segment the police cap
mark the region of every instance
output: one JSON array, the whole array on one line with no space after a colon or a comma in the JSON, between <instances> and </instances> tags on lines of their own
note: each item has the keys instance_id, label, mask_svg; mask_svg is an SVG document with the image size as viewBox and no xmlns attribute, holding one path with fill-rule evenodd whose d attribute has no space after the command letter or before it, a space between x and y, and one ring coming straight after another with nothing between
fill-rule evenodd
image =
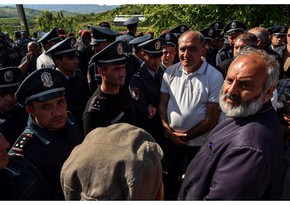
<instances>
[{"instance_id":1,"label":"police cap","mask_svg":"<svg viewBox=\"0 0 290 205\"><path fill-rule=\"evenodd\" d=\"M175 27L173 29L169 30L169 32L173 33L178 37L183 33L188 30L189 30L189 27L185 25L179 25Z\"/></svg>"},{"instance_id":2,"label":"police cap","mask_svg":"<svg viewBox=\"0 0 290 205\"><path fill-rule=\"evenodd\" d=\"M97 41L101 42L105 42L107 41L111 42L115 41L117 35L118 37L119 33L116 32L107 27L103 27L99 26L100 27L92 26L88 26L90 30L92 38L93 38Z\"/></svg>"},{"instance_id":3,"label":"police cap","mask_svg":"<svg viewBox=\"0 0 290 205\"><path fill-rule=\"evenodd\" d=\"M203 35L206 41L207 40L211 40L217 36L218 36L218 35L217 31L213 28L212 27L209 27L205 28L199 31L203 34Z\"/></svg>"},{"instance_id":4,"label":"police cap","mask_svg":"<svg viewBox=\"0 0 290 205\"><path fill-rule=\"evenodd\" d=\"M138 48L138 45L148 40L153 39L152 35L150 34L146 34L146 35L138 37L135 38L130 41L129 40L129 44L135 48L139 49Z\"/></svg>"},{"instance_id":5,"label":"police cap","mask_svg":"<svg viewBox=\"0 0 290 205\"><path fill-rule=\"evenodd\" d=\"M138 45L139 48L143 48L141 49L147 54L152 57L158 57L162 56L163 52L162 53L162 48L166 43L166 41L165 40L161 38L156 38L158 39L154 39L148 40Z\"/></svg>"},{"instance_id":6,"label":"police cap","mask_svg":"<svg viewBox=\"0 0 290 205\"><path fill-rule=\"evenodd\" d=\"M232 35L236 33L242 31L243 33L246 29L247 31L247 28L245 24L239 21L235 20L232 21L226 25L224 29L224 33L226 33L228 35Z\"/></svg>"},{"instance_id":7,"label":"police cap","mask_svg":"<svg viewBox=\"0 0 290 205\"><path fill-rule=\"evenodd\" d=\"M124 26L133 25L138 23L139 22L139 18L135 16L133 17L128 18L124 23Z\"/></svg>"},{"instance_id":8,"label":"police cap","mask_svg":"<svg viewBox=\"0 0 290 205\"><path fill-rule=\"evenodd\" d=\"M74 38L75 37L71 36L58 43L53 46L48 50L44 53L49 54L51 54L54 59L56 56L67 57L71 57L78 56L78 51L77 53L76 49L73 44L74 42Z\"/></svg>"},{"instance_id":9,"label":"police cap","mask_svg":"<svg viewBox=\"0 0 290 205\"><path fill-rule=\"evenodd\" d=\"M54 69L48 68L42 68L44 69L40 69L36 70L29 75L25 79L21 84L19 88L15 94L17 99L26 103L30 102L31 101L36 101L41 102L53 99L64 95L65 91L64 84L66 80L63 74L59 71Z\"/></svg>"},{"instance_id":10,"label":"police cap","mask_svg":"<svg viewBox=\"0 0 290 205\"><path fill-rule=\"evenodd\" d=\"M281 26L279 25L275 25L267 28L265 29L271 34L273 30Z\"/></svg>"},{"instance_id":11,"label":"police cap","mask_svg":"<svg viewBox=\"0 0 290 205\"><path fill-rule=\"evenodd\" d=\"M8 67L0 68L0 93L2 93L15 92L17 89L19 85L19 80L22 73L21 69L15 66L11 66L13 67Z\"/></svg>"},{"instance_id":12,"label":"police cap","mask_svg":"<svg viewBox=\"0 0 290 205\"><path fill-rule=\"evenodd\" d=\"M126 59L123 51L124 49L124 42L122 41L115 41L91 57L90 63L91 62L96 62L99 66L103 64L108 64L119 65L124 64L126 63Z\"/></svg>"},{"instance_id":13,"label":"police cap","mask_svg":"<svg viewBox=\"0 0 290 205\"><path fill-rule=\"evenodd\" d=\"M286 36L288 28L285 26L279 26L275 27L275 28L271 30L270 34L273 35Z\"/></svg>"},{"instance_id":14,"label":"police cap","mask_svg":"<svg viewBox=\"0 0 290 205\"><path fill-rule=\"evenodd\" d=\"M159 36L159 38L166 40L166 44L162 47L165 47L169 45L171 45L175 47L177 47L178 43L178 38L174 34L170 32L166 32Z\"/></svg>"},{"instance_id":15,"label":"police cap","mask_svg":"<svg viewBox=\"0 0 290 205\"><path fill-rule=\"evenodd\" d=\"M223 30L224 24L222 22L216 21L212 23L207 27L212 27L213 28L217 31L219 31Z\"/></svg>"},{"instance_id":16,"label":"police cap","mask_svg":"<svg viewBox=\"0 0 290 205\"><path fill-rule=\"evenodd\" d=\"M42 45L52 42L59 42L62 40L59 36L58 33L58 28L54 27L56 28L54 28L50 31L46 33L36 42L40 43L44 44Z\"/></svg>"},{"instance_id":17,"label":"police cap","mask_svg":"<svg viewBox=\"0 0 290 205\"><path fill-rule=\"evenodd\" d=\"M99 26L104 27L111 28L110 23L106 22L101 22L99 25Z\"/></svg>"}]
</instances>

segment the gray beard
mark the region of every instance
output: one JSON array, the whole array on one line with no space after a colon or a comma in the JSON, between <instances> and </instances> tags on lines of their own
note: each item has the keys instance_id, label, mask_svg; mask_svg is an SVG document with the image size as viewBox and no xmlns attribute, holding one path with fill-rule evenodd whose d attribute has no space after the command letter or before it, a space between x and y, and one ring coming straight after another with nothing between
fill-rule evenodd
<instances>
[{"instance_id":1,"label":"gray beard","mask_svg":"<svg viewBox=\"0 0 290 205\"><path fill-rule=\"evenodd\" d=\"M260 110L264 103L264 92L262 93L257 97L252 100L248 101L241 101L240 105L236 106L234 106L226 102L226 99L229 94L224 94L222 93L223 87L220 92L220 95L219 102L221 110L223 111L226 116L231 117L246 117L252 115L256 113Z\"/></svg>"}]
</instances>

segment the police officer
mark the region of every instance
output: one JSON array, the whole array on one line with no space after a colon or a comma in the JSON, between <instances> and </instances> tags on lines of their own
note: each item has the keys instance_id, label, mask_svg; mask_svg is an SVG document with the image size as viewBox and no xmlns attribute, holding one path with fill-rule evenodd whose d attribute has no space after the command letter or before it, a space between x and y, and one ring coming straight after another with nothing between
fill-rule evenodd
<instances>
[{"instance_id":1,"label":"police officer","mask_svg":"<svg viewBox=\"0 0 290 205\"><path fill-rule=\"evenodd\" d=\"M95 128L108 126L115 123L124 122L132 124L135 124L135 109L127 86L123 86L125 82L126 68L126 59L124 53L123 54L124 45L123 41L115 41L93 56L91 60L92 62L96 62L98 67L98 72L102 78L102 83L93 94L89 100L86 107L83 117L84 125L84 134L86 135Z\"/></svg>"},{"instance_id":2,"label":"police officer","mask_svg":"<svg viewBox=\"0 0 290 205\"><path fill-rule=\"evenodd\" d=\"M124 41L125 45L125 52L130 52L132 51L130 46L128 42L133 39L136 38L136 34L139 20L139 18L135 16L130 18L129 18L124 22L124 26L128 27L127 28L127 32L125 34L118 36L116 40L120 40Z\"/></svg>"},{"instance_id":3,"label":"police officer","mask_svg":"<svg viewBox=\"0 0 290 205\"><path fill-rule=\"evenodd\" d=\"M134 104L136 108L136 112L137 126L141 127L150 133L161 146L163 137L163 129L161 121L159 117L158 110L159 99L160 93L160 89L162 78L164 71L160 67L162 52L162 48L166 43L165 39L158 38L156 39L151 39L139 44L139 47L142 48L141 54L144 62L136 73L131 78L129 87Z\"/></svg>"},{"instance_id":4,"label":"police officer","mask_svg":"<svg viewBox=\"0 0 290 205\"><path fill-rule=\"evenodd\" d=\"M46 68L55 68L55 65L50 55L44 52L48 50L54 45L62 40L59 36L58 34L58 30L56 27L51 30L43 35L37 42L40 43L44 51L37 59L37 69Z\"/></svg>"},{"instance_id":5,"label":"police officer","mask_svg":"<svg viewBox=\"0 0 290 205\"><path fill-rule=\"evenodd\" d=\"M160 63L161 68L165 71L166 68L178 62L176 57L177 51L178 40L176 36L172 33L170 31L159 36L159 38L166 40L166 43L163 45L162 50L163 53L161 59L161 65Z\"/></svg>"},{"instance_id":6,"label":"police officer","mask_svg":"<svg viewBox=\"0 0 290 205\"><path fill-rule=\"evenodd\" d=\"M10 45L8 45L6 37L4 33L0 32L0 69L1 67L18 66L20 63L22 58L16 50L11 48Z\"/></svg>"},{"instance_id":7,"label":"police officer","mask_svg":"<svg viewBox=\"0 0 290 205\"><path fill-rule=\"evenodd\" d=\"M129 42L129 43L132 48L132 52L128 55L135 57L138 61L140 65L139 64L138 69L143 62L143 60L141 54L141 50L142 50L138 45L150 39L154 39L153 38L151 34L147 34L142 36L137 37L130 41Z\"/></svg>"},{"instance_id":8,"label":"police officer","mask_svg":"<svg viewBox=\"0 0 290 205\"><path fill-rule=\"evenodd\" d=\"M16 98L26 103L26 110L29 114L28 125L13 145L9 152L22 155L31 162L53 188L58 199L64 199L60 184L60 169L74 147L82 142L83 139L78 127L74 120L73 116L67 112L67 106L65 96L65 91L64 84L66 79L59 71L49 68L44 68L35 71L28 76L21 84L16 93Z\"/></svg>"},{"instance_id":9,"label":"police officer","mask_svg":"<svg viewBox=\"0 0 290 205\"><path fill-rule=\"evenodd\" d=\"M278 26L273 29L272 29L270 33L271 35L271 46L270 44L271 49L279 53L283 46L286 39L287 31L288 28L285 26Z\"/></svg>"},{"instance_id":10,"label":"police officer","mask_svg":"<svg viewBox=\"0 0 290 205\"><path fill-rule=\"evenodd\" d=\"M65 97L67 102L68 110L72 112L76 119L78 125L82 133L83 131L83 126L82 115L85 109L88 98L89 100L90 94L89 89L86 77L83 74L79 67L78 53L73 46L73 37L70 37L56 44L47 51L45 52L51 55L54 62L58 71L59 71L65 76L66 80L64 85L66 90Z\"/></svg>"},{"instance_id":11,"label":"police officer","mask_svg":"<svg viewBox=\"0 0 290 205\"><path fill-rule=\"evenodd\" d=\"M129 86L130 80L131 78L134 74L139 68L143 62L143 58L141 54L141 52L142 48L138 47L138 45L150 39L154 39L153 38L152 34L145 34L147 35L137 37L130 41L129 42L130 45L132 49L132 52L130 53L125 53L126 59L126 72L125 85Z\"/></svg>"},{"instance_id":12,"label":"police officer","mask_svg":"<svg viewBox=\"0 0 290 205\"><path fill-rule=\"evenodd\" d=\"M91 41L91 34L89 30L84 30L81 34L81 38L77 40L74 46L79 54L78 58L79 60L79 68L83 73L85 77L87 75L88 65L89 61L91 57L94 53L92 50L90 43Z\"/></svg>"},{"instance_id":13,"label":"police officer","mask_svg":"<svg viewBox=\"0 0 290 205\"><path fill-rule=\"evenodd\" d=\"M234 41L237 36L245 31L246 31L247 28L245 24L239 21L235 20L233 20L226 25L224 29L224 34L228 35L227 36L228 43L224 44L224 47L218 51L217 55L216 56L216 66L219 66L220 63L225 60L233 57L233 47Z\"/></svg>"},{"instance_id":14,"label":"police officer","mask_svg":"<svg viewBox=\"0 0 290 205\"><path fill-rule=\"evenodd\" d=\"M116 40L116 36L120 35L116 32L107 27L103 27L97 26L99 27L93 26L89 26L92 38L90 43L92 47L92 49L94 53L95 54L99 52L104 48ZM102 79L98 72L98 67L96 63L96 62L89 61L88 71L87 75L87 79L89 86L90 92L93 93L101 83Z\"/></svg>"},{"instance_id":15,"label":"police officer","mask_svg":"<svg viewBox=\"0 0 290 205\"><path fill-rule=\"evenodd\" d=\"M0 182L0 200L55 200L57 199L54 192L52 188L48 183L28 160L24 158L20 155L13 154L8 155L6 152L10 145L10 144L4 137L0 132Z\"/></svg>"},{"instance_id":16,"label":"police officer","mask_svg":"<svg viewBox=\"0 0 290 205\"><path fill-rule=\"evenodd\" d=\"M4 68L0 68L0 131L5 137L11 145L14 143L17 138L22 132L27 124L28 115L25 110L23 106L18 103L15 96L15 93L19 85L19 81L21 74L21 70L16 67L8 67Z\"/></svg>"},{"instance_id":17,"label":"police officer","mask_svg":"<svg viewBox=\"0 0 290 205\"><path fill-rule=\"evenodd\" d=\"M217 68L223 75L224 79L226 77L227 73L228 70L230 66L234 59L242 48L247 46L250 47L257 47L258 38L253 34L251 33L246 32L248 33L242 33L235 38L235 40L233 48L233 57L225 60L221 62Z\"/></svg>"}]
</instances>

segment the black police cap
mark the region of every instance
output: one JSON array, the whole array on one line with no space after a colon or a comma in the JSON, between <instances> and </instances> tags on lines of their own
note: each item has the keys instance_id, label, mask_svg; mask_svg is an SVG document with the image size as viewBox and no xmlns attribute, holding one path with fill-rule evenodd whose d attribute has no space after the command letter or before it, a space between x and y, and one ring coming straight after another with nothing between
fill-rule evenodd
<instances>
[{"instance_id":1,"label":"black police cap","mask_svg":"<svg viewBox=\"0 0 290 205\"><path fill-rule=\"evenodd\" d=\"M164 33L157 38L160 38L166 40L166 44L162 47L164 47L168 45L173 45L171 46L177 47L178 43L178 38L174 34L170 32L165 32L167 33Z\"/></svg>"},{"instance_id":2,"label":"black police cap","mask_svg":"<svg viewBox=\"0 0 290 205\"><path fill-rule=\"evenodd\" d=\"M211 40L217 36L218 36L218 35L217 31L213 28L212 27L208 27L206 28L205 28L199 31L203 34L203 35L206 40Z\"/></svg>"},{"instance_id":3,"label":"black police cap","mask_svg":"<svg viewBox=\"0 0 290 205\"><path fill-rule=\"evenodd\" d=\"M124 23L124 26L133 25L138 23L139 22L139 18L135 16L133 17L128 18Z\"/></svg>"},{"instance_id":4,"label":"black police cap","mask_svg":"<svg viewBox=\"0 0 290 205\"><path fill-rule=\"evenodd\" d=\"M51 48L44 53L49 54L51 54L53 58L57 56L61 56L70 57L78 56L78 52L77 52L75 47L74 46L74 37L72 36L65 39L51 47Z\"/></svg>"},{"instance_id":5,"label":"black police cap","mask_svg":"<svg viewBox=\"0 0 290 205\"><path fill-rule=\"evenodd\" d=\"M101 22L99 25L99 26L104 27L111 28L111 26L109 22Z\"/></svg>"},{"instance_id":6,"label":"black police cap","mask_svg":"<svg viewBox=\"0 0 290 205\"><path fill-rule=\"evenodd\" d=\"M161 38L158 38L154 39L148 40L138 45L139 48L143 48L141 49L150 56L153 57L158 57L162 56L163 52L162 51L163 46L166 44L166 40L165 40Z\"/></svg>"},{"instance_id":7,"label":"black police cap","mask_svg":"<svg viewBox=\"0 0 290 205\"><path fill-rule=\"evenodd\" d=\"M271 34L273 30L281 26L279 25L275 25L267 28L265 29Z\"/></svg>"},{"instance_id":8,"label":"black police cap","mask_svg":"<svg viewBox=\"0 0 290 205\"><path fill-rule=\"evenodd\" d=\"M179 25L175 27L168 31L172 33L173 33L177 36L179 36L186 31L189 30L189 27L185 25Z\"/></svg>"},{"instance_id":9,"label":"black police cap","mask_svg":"<svg viewBox=\"0 0 290 205\"><path fill-rule=\"evenodd\" d=\"M103 49L91 57L90 63L91 62L95 62L98 64L96 65L108 64L119 65L124 64L126 63L126 59L124 53L124 42L122 41L115 41L107 46Z\"/></svg>"},{"instance_id":10,"label":"black police cap","mask_svg":"<svg viewBox=\"0 0 290 205\"><path fill-rule=\"evenodd\" d=\"M283 26L278 26L274 28L273 28L270 33L272 35L277 35L286 36L288 28L289 27Z\"/></svg>"},{"instance_id":11,"label":"black police cap","mask_svg":"<svg viewBox=\"0 0 290 205\"><path fill-rule=\"evenodd\" d=\"M148 40L153 39L153 36L150 34L146 34L146 35L138 37L135 38L130 41L129 42L130 45L136 48L138 48L138 45Z\"/></svg>"},{"instance_id":12,"label":"black police cap","mask_svg":"<svg viewBox=\"0 0 290 205\"><path fill-rule=\"evenodd\" d=\"M232 35L236 33L241 31L243 32L247 30L247 28L245 24L239 21L235 20L232 21L226 25L224 29L224 33L226 33L228 35Z\"/></svg>"},{"instance_id":13,"label":"black police cap","mask_svg":"<svg viewBox=\"0 0 290 205\"><path fill-rule=\"evenodd\" d=\"M212 23L207 27L212 27L213 28L217 31L219 31L223 30L224 24L223 23L219 21L216 21Z\"/></svg>"},{"instance_id":14,"label":"black police cap","mask_svg":"<svg viewBox=\"0 0 290 205\"><path fill-rule=\"evenodd\" d=\"M118 37L119 33L116 32L107 27L95 26L88 26L89 29L91 33L92 38L96 39L95 40L95 41L102 42L110 41L111 42L115 41L117 35Z\"/></svg>"},{"instance_id":15,"label":"black police cap","mask_svg":"<svg viewBox=\"0 0 290 205\"><path fill-rule=\"evenodd\" d=\"M54 28L50 31L44 34L37 42L40 43L45 44L51 42L60 42L62 39L59 37L58 32L58 28L54 27L56 28Z\"/></svg>"},{"instance_id":16,"label":"black police cap","mask_svg":"<svg viewBox=\"0 0 290 205\"><path fill-rule=\"evenodd\" d=\"M44 68L36 70L26 77L15 94L17 99L23 102L27 103L31 101L36 101L41 102L53 99L64 95L65 87L64 89L64 84L66 80L63 74L59 71L54 69L48 68Z\"/></svg>"},{"instance_id":17,"label":"black police cap","mask_svg":"<svg viewBox=\"0 0 290 205\"><path fill-rule=\"evenodd\" d=\"M19 85L19 80L22 73L21 69L15 66L11 66L13 67L8 67L0 68L0 93L15 92L17 89Z\"/></svg>"}]
</instances>

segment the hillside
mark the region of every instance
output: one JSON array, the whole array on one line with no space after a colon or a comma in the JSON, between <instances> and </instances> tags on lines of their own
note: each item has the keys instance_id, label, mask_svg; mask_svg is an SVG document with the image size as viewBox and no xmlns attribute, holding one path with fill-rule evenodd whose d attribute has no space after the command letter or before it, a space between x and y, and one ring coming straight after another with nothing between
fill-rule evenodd
<instances>
[{"instance_id":1,"label":"hillside","mask_svg":"<svg viewBox=\"0 0 290 205\"><path fill-rule=\"evenodd\" d=\"M4 7L0 7L0 18L17 18L19 17L18 14L16 7L6 6ZM34 19L40 14L41 10L37 10L33 9L25 8L25 14L27 19ZM65 11L63 11L64 16L73 16L79 14L77 13L69 12ZM55 11L51 13L56 13L56 11Z\"/></svg>"},{"instance_id":2,"label":"hillside","mask_svg":"<svg viewBox=\"0 0 290 205\"><path fill-rule=\"evenodd\" d=\"M29 18L33 18L35 19L39 14L41 10L46 10L51 12L54 14L59 11L62 11L65 17L70 16L74 16L80 14L100 13L103 12L111 10L117 7L119 7L118 6L94 5L84 4L86 5L66 4L59 4L55 5L43 4L24 4L23 6L25 10L26 17L29 19ZM0 4L0 18L17 18L18 16L17 10L15 5L6 5Z\"/></svg>"}]
</instances>

